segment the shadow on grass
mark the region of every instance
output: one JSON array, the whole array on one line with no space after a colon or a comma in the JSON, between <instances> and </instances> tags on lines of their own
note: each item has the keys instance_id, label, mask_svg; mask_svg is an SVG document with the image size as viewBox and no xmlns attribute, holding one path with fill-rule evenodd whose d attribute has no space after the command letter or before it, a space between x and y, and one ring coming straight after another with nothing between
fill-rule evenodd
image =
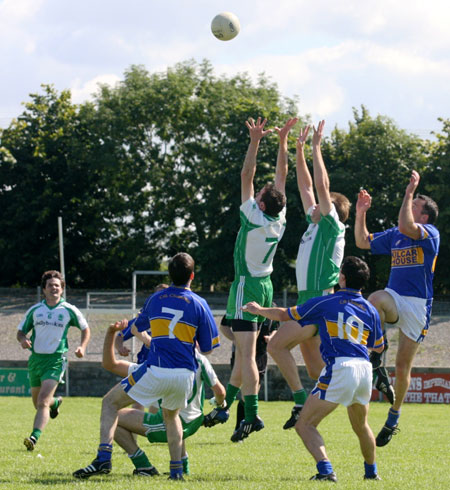
<instances>
[{"instance_id":1,"label":"shadow on grass","mask_svg":"<svg viewBox=\"0 0 450 490\"><path fill-rule=\"evenodd\" d=\"M71 473L63 473L48 473L40 477L30 478L29 482L35 484L52 486L58 484L72 484L76 482L80 482L84 481L91 480L91 478L85 479L80 479L73 477ZM106 481L110 483L121 482L123 483L124 478L131 478L130 474L112 474L108 475L97 475L92 477L92 481L101 482Z\"/></svg>"},{"instance_id":2,"label":"shadow on grass","mask_svg":"<svg viewBox=\"0 0 450 490\"><path fill-rule=\"evenodd\" d=\"M195 445L198 446L228 446L230 445L230 441L209 441L197 442L196 440Z\"/></svg>"}]
</instances>

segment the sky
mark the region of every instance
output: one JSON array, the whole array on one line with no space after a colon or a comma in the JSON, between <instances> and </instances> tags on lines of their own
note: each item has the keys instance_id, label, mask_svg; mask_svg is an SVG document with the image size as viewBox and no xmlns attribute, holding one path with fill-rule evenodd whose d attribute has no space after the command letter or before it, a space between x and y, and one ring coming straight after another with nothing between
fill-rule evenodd
<instances>
[{"instance_id":1,"label":"sky","mask_svg":"<svg viewBox=\"0 0 450 490\"><path fill-rule=\"evenodd\" d=\"M7 127L13 118L21 114L30 93L41 93L41 84L53 84L58 91L71 89L73 103L81 103L89 99L101 83L115 84L122 80L124 72L133 64L143 65L150 72L162 72L178 63L191 59L210 61L217 77L246 73L255 79L262 72L277 84L282 96L298 97L299 116L310 115L312 122L325 118L328 131L337 126L345 130L353 119L353 109L364 105L374 117L379 114L392 118L400 128L425 138L443 129L438 117L450 118L450 2L446 0L307 0L259 0L255 1L175 0L0 0L0 127ZM226 42L218 40L212 35L210 26L213 16L224 11L233 12L240 20L241 30L237 38Z\"/></svg>"}]
</instances>

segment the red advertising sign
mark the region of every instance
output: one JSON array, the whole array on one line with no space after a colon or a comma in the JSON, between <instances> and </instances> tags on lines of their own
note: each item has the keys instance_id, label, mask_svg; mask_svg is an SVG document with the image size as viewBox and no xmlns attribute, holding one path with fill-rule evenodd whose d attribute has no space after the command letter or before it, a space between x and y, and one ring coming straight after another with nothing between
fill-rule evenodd
<instances>
[{"instance_id":1,"label":"red advertising sign","mask_svg":"<svg viewBox=\"0 0 450 490\"><path fill-rule=\"evenodd\" d=\"M411 375L411 383L407 394L404 401L406 403L439 403L450 404L450 373L441 373L437 372L429 373L421 373L413 372ZM379 392L374 389L372 396L372 400L379 400ZM393 370L389 374L392 383L395 384L395 376Z\"/></svg>"}]
</instances>

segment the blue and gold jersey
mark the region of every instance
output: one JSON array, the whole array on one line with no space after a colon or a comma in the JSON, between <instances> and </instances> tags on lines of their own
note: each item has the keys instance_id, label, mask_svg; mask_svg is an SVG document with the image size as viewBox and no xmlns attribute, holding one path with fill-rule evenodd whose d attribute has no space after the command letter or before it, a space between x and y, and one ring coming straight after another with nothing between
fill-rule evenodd
<instances>
[{"instance_id":1,"label":"blue and gold jersey","mask_svg":"<svg viewBox=\"0 0 450 490\"><path fill-rule=\"evenodd\" d=\"M188 288L170 287L156 293L149 297L134 323L139 331L144 331L149 329L152 339L146 364L166 368L186 368L196 372L198 365L195 356L195 345L197 341L201 352L208 352L220 345L218 330L212 313L206 301Z\"/></svg>"},{"instance_id":2,"label":"blue and gold jersey","mask_svg":"<svg viewBox=\"0 0 450 490\"><path fill-rule=\"evenodd\" d=\"M328 366L337 357L361 357L369 361L368 348L379 347L385 344L381 328L380 319L377 311L368 301L363 298L360 291L352 289L342 289L333 294L310 299L303 304L289 308L288 312L291 318L303 326L313 324L317 325L321 341L320 351L323 359Z\"/></svg>"},{"instance_id":3,"label":"blue and gold jersey","mask_svg":"<svg viewBox=\"0 0 450 490\"><path fill-rule=\"evenodd\" d=\"M437 228L431 224L419 225L422 235L419 240L415 240L399 232L398 226L385 231L368 235L372 253L379 254L391 255L391 271L387 286L402 296L411 296L431 300L433 296L433 287L432 283L434 275L435 266L439 249L440 237Z\"/></svg>"}]
</instances>

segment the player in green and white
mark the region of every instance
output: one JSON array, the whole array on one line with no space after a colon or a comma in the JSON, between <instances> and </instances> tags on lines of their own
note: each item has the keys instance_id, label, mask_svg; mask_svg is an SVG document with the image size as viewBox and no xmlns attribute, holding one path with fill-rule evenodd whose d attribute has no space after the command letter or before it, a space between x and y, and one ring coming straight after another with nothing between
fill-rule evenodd
<instances>
[{"instance_id":1,"label":"player in green and white","mask_svg":"<svg viewBox=\"0 0 450 490\"><path fill-rule=\"evenodd\" d=\"M278 244L284 233L286 221L286 207L285 186L288 167L287 145L288 135L298 118L289 119L283 128L275 128L280 140L276 167L274 184L266 184L261 191L254 195L254 186L253 182L256 170L256 157L261 139L273 131L264 129L267 121L260 118L255 122L252 118L245 122L249 131L250 141L241 173L241 196L240 219L241 227L235 243L234 256L235 277L230 289L226 317L230 319L236 347L235 362L227 389L226 400L228 409L241 388L244 397L245 409L245 417L238 429L232 434L231 441L237 442L248 436L251 432L261 430L264 426L263 421L258 416L258 397L259 375L256 363L256 341L260 322L265 319L241 310L248 301L260 301L268 307L272 304L273 289L270 277L273 269L272 262ZM211 426L224 421L216 409L205 417L205 426Z\"/></svg>"},{"instance_id":2,"label":"player in green and white","mask_svg":"<svg viewBox=\"0 0 450 490\"><path fill-rule=\"evenodd\" d=\"M154 476L159 474L156 468L152 465L144 451L137 444L135 434L144 436L152 443L167 443L167 430L165 425L161 407L149 407L150 414L138 408L124 408L118 411L118 424L114 434L114 439L127 453L135 468L132 474L142 476ZM183 431L182 454L183 474L189 474L189 461L184 440L196 433L203 423L203 406L205 395L205 384L213 390L215 403L218 407L223 405L225 396L225 388L219 380L212 366L207 358L196 350L195 354L199 367L195 374L194 386L186 407L179 412ZM140 366L121 359L116 359L114 349L114 341L116 334L124 329L128 324L127 320L122 320L109 326L105 336L102 364L105 369L122 377L127 377Z\"/></svg>"},{"instance_id":3,"label":"player in green and white","mask_svg":"<svg viewBox=\"0 0 450 490\"><path fill-rule=\"evenodd\" d=\"M345 234L345 222L348 217L351 204L344 194L329 192L329 179L321 152L321 142L323 134L324 121L321 121L317 128L313 127L313 167L314 185L304 157L304 147L310 127L308 126L301 131L297 143L297 181L302 203L309 226L301 239L296 264L296 271L298 294L297 306L311 298L333 293L334 287L338 282L340 266L344 256ZM291 416L284 425L283 429L289 429L295 425L307 395L301 383L296 363L291 351L299 343L308 373L313 379L317 379L324 365L319 349L321 339L317 336L300 343L301 328L297 322L288 321L282 324L268 344L268 351L277 364L292 391L295 405L291 412ZM318 203L315 198L314 187L317 193Z\"/></svg>"},{"instance_id":4,"label":"player in green and white","mask_svg":"<svg viewBox=\"0 0 450 490\"><path fill-rule=\"evenodd\" d=\"M62 296L64 291L65 282L60 272L52 270L44 273L41 280L41 286L45 299L28 310L18 327L17 338L23 349L30 349L32 353L28 362L29 376L33 403L36 409L32 434L23 441L28 451L32 451L49 419L57 417L62 400L61 396L55 399L54 395L58 385L63 379L66 366L65 354L68 349L67 335L69 327L74 326L81 330L81 341L75 352L76 356L80 358L84 356L90 337L90 330L86 321L78 308L66 302ZM31 331L31 338L26 337Z\"/></svg>"}]
</instances>

